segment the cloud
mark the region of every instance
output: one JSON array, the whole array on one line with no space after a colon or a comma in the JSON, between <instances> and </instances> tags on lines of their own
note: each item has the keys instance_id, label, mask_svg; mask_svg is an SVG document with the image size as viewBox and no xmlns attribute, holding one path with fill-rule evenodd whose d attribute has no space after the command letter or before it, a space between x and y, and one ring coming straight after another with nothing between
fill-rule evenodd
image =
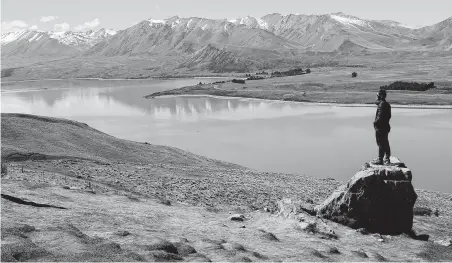
<instances>
[{"instance_id":1,"label":"cloud","mask_svg":"<svg viewBox=\"0 0 452 263\"><path fill-rule=\"evenodd\" d=\"M18 20L15 20L11 21L2 21L1 24L1 29L2 33L8 32L25 30L28 26L24 21Z\"/></svg>"},{"instance_id":2,"label":"cloud","mask_svg":"<svg viewBox=\"0 0 452 263\"><path fill-rule=\"evenodd\" d=\"M155 7L156 9L160 9L159 5L156 5Z\"/></svg>"},{"instance_id":3,"label":"cloud","mask_svg":"<svg viewBox=\"0 0 452 263\"><path fill-rule=\"evenodd\" d=\"M44 23L60 18L57 16L42 16L40 20L40 22L44 22Z\"/></svg>"},{"instance_id":4,"label":"cloud","mask_svg":"<svg viewBox=\"0 0 452 263\"><path fill-rule=\"evenodd\" d=\"M94 20L83 23L85 24L79 25L73 28L77 31L81 31L86 30L93 29L99 26L100 24L100 20L97 18L94 19Z\"/></svg>"},{"instance_id":5,"label":"cloud","mask_svg":"<svg viewBox=\"0 0 452 263\"><path fill-rule=\"evenodd\" d=\"M67 31L69 29L70 25L68 23L64 22L60 24L55 24L53 25L54 31L59 32L63 31Z\"/></svg>"},{"instance_id":6,"label":"cloud","mask_svg":"<svg viewBox=\"0 0 452 263\"><path fill-rule=\"evenodd\" d=\"M30 28L30 30L37 30L38 28L38 26L36 25L32 25Z\"/></svg>"}]
</instances>

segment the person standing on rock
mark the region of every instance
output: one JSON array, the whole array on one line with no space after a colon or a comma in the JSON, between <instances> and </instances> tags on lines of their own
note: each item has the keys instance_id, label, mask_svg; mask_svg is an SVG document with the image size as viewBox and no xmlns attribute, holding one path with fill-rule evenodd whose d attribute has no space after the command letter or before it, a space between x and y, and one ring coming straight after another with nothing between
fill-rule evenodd
<instances>
[{"instance_id":1,"label":"person standing on rock","mask_svg":"<svg viewBox=\"0 0 452 263\"><path fill-rule=\"evenodd\" d=\"M391 129L389 122L391 118L391 106L386 100L387 92L381 88L377 96L377 104L378 106L374 123L373 122L376 136L376 141L379 149L378 156L372 163L378 165L386 164L390 164L390 160L391 152L388 137L389 133Z\"/></svg>"}]
</instances>

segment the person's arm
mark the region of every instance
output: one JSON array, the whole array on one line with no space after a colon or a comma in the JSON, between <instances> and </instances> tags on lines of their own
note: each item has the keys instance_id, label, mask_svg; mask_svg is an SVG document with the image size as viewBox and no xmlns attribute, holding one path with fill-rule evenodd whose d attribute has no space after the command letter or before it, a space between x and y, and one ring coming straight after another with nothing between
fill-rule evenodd
<instances>
[{"instance_id":1,"label":"person's arm","mask_svg":"<svg viewBox=\"0 0 452 263\"><path fill-rule=\"evenodd\" d=\"M374 122L374 126L378 126L378 125L381 121L383 108L382 105L382 103L379 103L377 108L376 117Z\"/></svg>"},{"instance_id":2,"label":"person's arm","mask_svg":"<svg viewBox=\"0 0 452 263\"><path fill-rule=\"evenodd\" d=\"M388 122L390 120L392 116L391 113L391 107L389 103L388 104L387 108L388 106Z\"/></svg>"}]
</instances>

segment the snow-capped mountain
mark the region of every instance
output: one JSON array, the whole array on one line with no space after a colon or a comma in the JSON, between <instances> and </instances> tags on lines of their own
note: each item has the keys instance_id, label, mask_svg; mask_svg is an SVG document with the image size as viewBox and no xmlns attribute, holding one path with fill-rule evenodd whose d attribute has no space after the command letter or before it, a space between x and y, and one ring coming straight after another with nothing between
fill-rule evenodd
<instances>
[{"instance_id":1,"label":"snow-capped mountain","mask_svg":"<svg viewBox=\"0 0 452 263\"><path fill-rule=\"evenodd\" d=\"M273 50L298 48L298 44L278 36L266 30L239 25L225 20L217 20L193 17L189 18L181 18L176 16L163 20L148 19L118 33L109 39L98 44L88 51L89 54L97 54L109 56L118 55L143 55L162 54L162 52L179 52L186 49L189 45L192 51L198 50L210 44L225 47L257 48L267 50Z\"/></svg>"},{"instance_id":2,"label":"snow-capped mountain","mask_svg":"<svg viewBox=\"0 0 452 263\"><path fill-rule=\"evenodd\" d=\"M79 47L82 46L82 47L89 46L89 47L93 46L101 41L106 39L116 34L116 30L105 29L101 29L97 31L90 30L85 32L74 32L70 31L64 32L48 32L50 38L57 39L61 43L71 46Z\"/></svg>"},{"instance_id":3,"label":"snow-capped mountain","mask_svg":"<svg viewBox=\"0 0 452 263\"><path fill-rule=\"evenodd\" d=\"M234 24L243 25L253 28L263 29L273 33L276 35L300 44L309 50L329 52L338 51L343 44L350 45L351 43L367 50L380 51L424 49L419 43L424 38L428 38L427 34L433 35L439 32L443 32L434 44L431 48L438 50L443 46L440 42L452 35L449 31L444 33L447 29L451 29L450 22L451 18L430 27L418 28L405 25L398 22L385 20L369 20L346 14L340 12L331 14L317 15L283 15L276 13L267 15L261 18L248 17L231 20Z\"/></svg>"},{"instance_id":4,"label":"snow-capped mountain","mask_svg":"<svg viewBox=\"0 0 452 263\"><path fill-rule=\"evenodd\" d=\"M245 70L251 68L263 68L267 65L276 65L298 63L300 53L349 54L362 55L378 52L402 52L422 51L447 52L452 50L452 17L434 25L420 28L404 25L395 21L365 19L339 12L320 15L302 15L298 14L282 15L277 13L269 14L259 18L250 16L233 19L211 19L196 17L183 18L176 16L165 19L146 19L128 28L118 31L102 29L97 31L55 33L57 32L25 31L2 34L1 42L2 50L2 57L15 56L33 56L71 54L88 57L115 56L147 58L155 58L179 63L181 67L216 71L229 70Z\"/></svg>"},{"instance_id":5,"label":"snow-capped mountain","mask_svg":"<svg viewBox=\"0 0 452 263\"><path fill-rule=\"evenodd\" d=\"M116 31L107 29L101 29L97 31L75 32L70 31L64 32L56 32L34 31L26 30L15 32L9 32L1 35L2 56L21 55L44 55L57 54L61 51L61 54L73 53L77 53L77 51L88 49L98 43L116 34Z\"/></svg>"}]
</instances>

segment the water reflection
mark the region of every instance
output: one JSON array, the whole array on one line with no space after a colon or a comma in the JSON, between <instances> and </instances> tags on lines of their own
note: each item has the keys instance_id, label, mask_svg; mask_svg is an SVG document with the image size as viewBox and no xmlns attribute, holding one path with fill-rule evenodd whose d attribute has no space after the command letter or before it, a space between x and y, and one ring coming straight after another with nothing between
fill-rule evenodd
<instances>
[{"instance_id":1,"label":"water reflection","mask_svg":"<svg viewBox=\"0 0 452 263\"><path fill-rule=\"evenodd\" d=\"M262 100L203 97L167 97L144 100L143 96L154 92L181 86L197 84L200 80L153 81L125 82L123 86L102 82L84 82L82 87L76 85L69 89L55 90L56 82L44 85L48 90L21 92L2 92L1 107L2 112L18 112L67 118L82 122L111 135L130 140L173 146L199 154L265 171L300 173L322 177L332 177L346 181L365 161L375 157L376 148L372 124L376 107L362 108L312 105ZM413 171L416 187L448 191L452 182L447 164L452 157L452 110L436 109L425 110L393 108L392 130L390 138L394 154L404 160Z\"/></svg>"}]
</instances>

